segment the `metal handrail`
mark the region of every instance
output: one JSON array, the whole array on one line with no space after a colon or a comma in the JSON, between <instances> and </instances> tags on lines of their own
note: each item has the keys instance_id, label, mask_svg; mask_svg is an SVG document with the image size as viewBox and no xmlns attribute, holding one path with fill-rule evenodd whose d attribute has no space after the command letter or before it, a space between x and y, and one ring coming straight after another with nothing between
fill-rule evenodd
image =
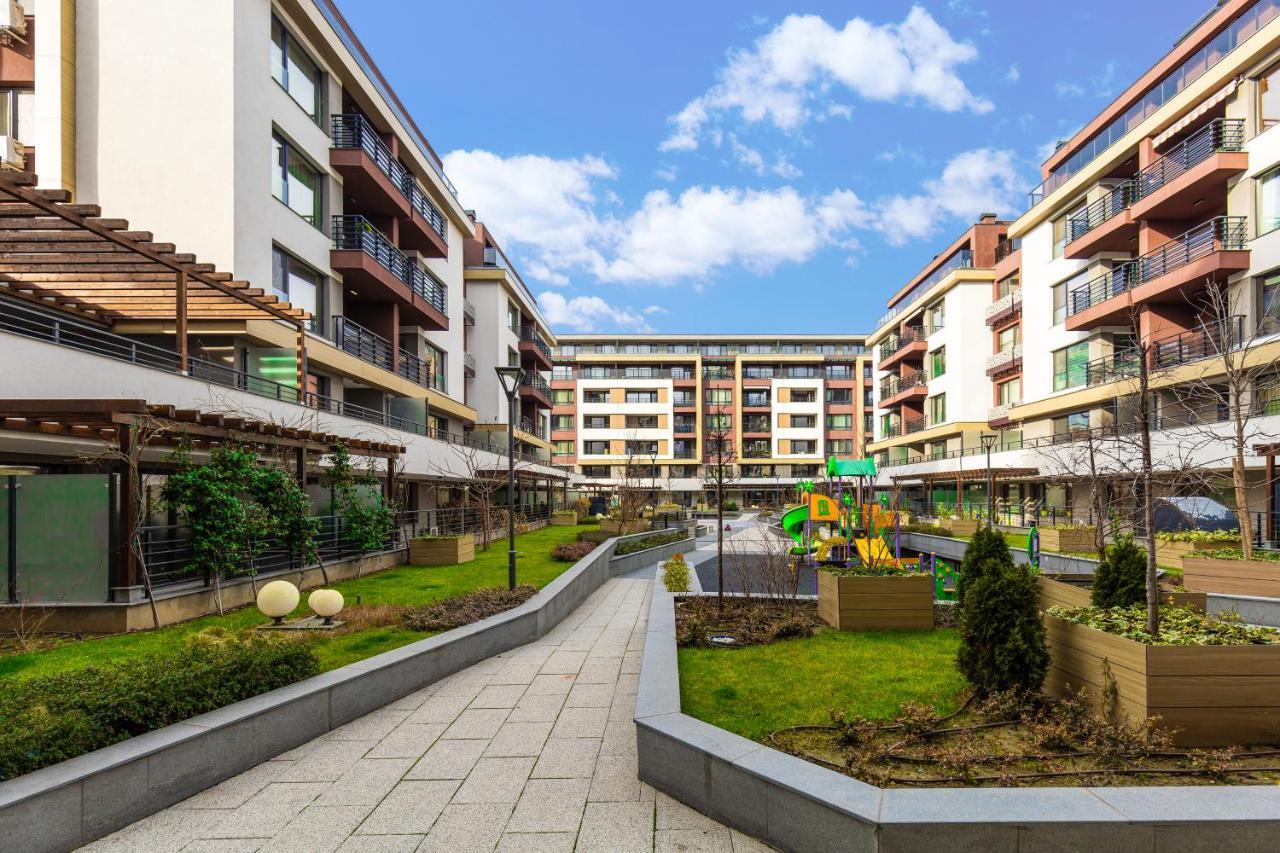
<instances>
[{"instance_id":1,"label":"metal handrail","mask_svg":"<svg viewBox=\"0 0 1280 853\"><path fill-rule=\"evenodd\" d=\"M1139 172L1135 180L1138 199L1145 198L1216 153L1242 150L1244 139L1244 119L1217 118Z\"/></svg>"},{"instance_id":2,"label":"metal handrail","mask_svg":"<svg viewBox=\"0 0 1280 853\"><path fill-rule=\"evenodd\" d=\"M1245 316L1234 315L1221 322L1202 325L1199 329L1183 332L1154 341L1151 346L1151 356L1153 368L1164 369L1182 365L1237 349L1245 344Z\"/></svg>"},{"instance_id":3,"label":"metal handrail","mask_svg":"<svg viewBox=\"0 0 1280 853\"><path fill-rule=\"evenodd\" d=\"M910 373L884 380L880 387L881 401L890 398L904 391L927 385L928 377L924 370L915 370Z\"/></svg>"},{"instance_id":4,"label":"metal handrail","mask_svg":"<svg viewBox=\"0 0 1280 853\"><path fill-rule=\"evenodd\" d=\"M407 350L400 348L398 370L399 375L423 387L432 388L433 373L430 362L422 359Z\"/></svg>"},{"instance_id":5,"label":"metal handrail","mask_svg":"<svg viewBox=\"0 0 1280 853\"><path fill-rule=\"evenodd\" d=\"M392 343L368 329L343 316L334 316L334 343L338 348L367 362L387 370L392 370Z\"/></svg>"},{"instance_id":6,"label":"metal handrail","mask_svg":"<svg viewBox=\"0 0 1280 853\"><path fill-rule=\"evenodd\" d=\"M447 314L447 285L426 267L419 263L409 261L410 276L407 282L415 293L427 301L438 311L443 314Z\"/></svg>"},{"instance_id":7,"label":"metal handrail","mask_svg":"<svg viewBox=\"0 0 1280 853\"><path fill-rule=\"evenodd\" d=\"M889 336L879 347L879 359L883 361L912 343L925 341L932 330L923 326L909 326L904 330Z\"/></svg>"},{"instance_id":8,"label":"metal handrail","mask_svg":"<svg viewBox=\"0 0 1280 853\"><path fill-rule=\"evenodd\" d=\"M447 223L441 211L430 199L411 172L398 160L384 141L364 116L358 113L333 115L331 122L331 136L334 148L363 150L380 170L397 188L409 203L411 208L422 216L436 233L447 241Z\"/></svg>"},{"instance_id":9,"label":"metal handrail","mask_svg":"<svg viewBox=\"0 0 1280 853\"><path fill-rule=\"evenodd\" d=\"M546 394L550 394L550 387L548 382L538 373L531 371L525 371L521 377L520 386L529 387Z\"/></svg>"},{"instance_id":10,"label":"metal handrail","mask_svg":"<svg viewBox=\"0 0 1280 853\"><path fill-rule=\"evenodd\" d=\"M550 357L552 353L551 347L545 342L535 326L529 325L521 325L519 335L519 341L527 343L534 343L539 351Z\"/></svg>"},{"instance_id":11,"label":"metal handrail","mask_svg":"<svg viewBox=\"0 0 1280 853\"><path fill-rule=\"evenodd\" d=\"M1021 247L1021 238L1009 238L1007 237L1000 240L997 244L994 255L994 258L997 263L1011 255Z\"/></svg>"},{"instance_id":12,"label":"metal handrail","mask_svg":"<svg viewBox=\"0 0 1280 853\"><path fill-rule=\"evenodd\" d=\"M1139 198L1136 179L1128 179L1110 190L1101 198L1087 206L1083 211L1068 219L1068 242L1074 241L1127 209Z\"/></svg>"}]
</instances>

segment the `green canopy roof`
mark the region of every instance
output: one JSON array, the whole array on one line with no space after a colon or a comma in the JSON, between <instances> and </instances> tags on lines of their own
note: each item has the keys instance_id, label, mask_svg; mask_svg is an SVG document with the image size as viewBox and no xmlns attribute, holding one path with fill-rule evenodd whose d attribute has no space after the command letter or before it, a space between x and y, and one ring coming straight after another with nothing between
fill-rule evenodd
<instances>
[{"instance_id":1,"label":"green canopy roof","mask_svg":"<svg viewBox=\"0 0 1280 853\"><path fill-rule=\"evenodd\" d=\"M870 457L859 459L852 459L842 460L832 455L827 462L827 473L829 477L838 476L845 477L876 476L877 471L874 459Z\"/></svg>"}]
</instances>

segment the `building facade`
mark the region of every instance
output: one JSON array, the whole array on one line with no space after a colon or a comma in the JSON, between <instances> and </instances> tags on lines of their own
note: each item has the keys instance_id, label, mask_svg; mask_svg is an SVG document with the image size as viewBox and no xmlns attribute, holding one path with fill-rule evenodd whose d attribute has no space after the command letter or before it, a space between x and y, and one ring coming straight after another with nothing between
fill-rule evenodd
<instances>
[{"instance_id":1,"label":"building facade","mask_svg":"<svg viewBox=\"0 0 1280 853\"><path fill-rule=\"evenodd\" d=\"M606 489L628 483L684 505L708 502L709 466L725 465L731 498L744 505L776 505L791 498L797 482L822 476L828 456L860 457L865 450L872 402L872 367L861 336L787 336L561 335L553 356L551 434L555 462L572 465L586 484Z\"/></svg>"}]
</instances>

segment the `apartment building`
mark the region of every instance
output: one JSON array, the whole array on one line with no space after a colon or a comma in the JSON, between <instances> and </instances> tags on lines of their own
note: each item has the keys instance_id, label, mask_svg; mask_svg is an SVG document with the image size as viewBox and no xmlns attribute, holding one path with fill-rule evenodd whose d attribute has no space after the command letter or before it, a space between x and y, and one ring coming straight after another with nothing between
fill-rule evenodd
<instances>
[{"instance_id":1,"label":"apartment building","mask_svg":"<svg viewBox=\"0 0 1280 853\"><path fill-rule=\"evenodd\" d=\"M0 352L13 357L41 341L41 370L30 376L29 396L140 399L203 411L269 412L275 421L316 425L338 436L374 437L407 447L401 480L407 509L429 508L459 498L449 487L474 466L454 449L506 445L508 408L496 385L494 366L516 362L528 368L514 426L530 503L545 504L568 473L552 464L547 433L549 351L555 339L516 270L476 214L464 208L434 149L331 0L29 0L3 4L0 26L0 165L8 175L26 175L47 198L131 231L142 243L237 287L257 304L306 315L301 334L269 311L213 310L201 302L177 323L172 277L145 285L154 304L112 314L116 294L91 281L54 281L29 269L0 287ZM150 383L103 360L147 349L184 381ZM81 341L108 341L76 348L50 330L75 327ZM506 461L491 453L484 464L504 470Z\"/></svg>"},{"instance_id":2,"label":"apartment building","mask_svg":"<svg viewBox=\"0 0 1280 853\"><path fill-rule=\"evenodd\" d=\"M1249 348L1248 358L1264 365L1280 357L1280 230L1280 22L1280 4L1272 0L1226 0L1196 22L1160 60L1048 158L1025 213L1010 224L991 261L985 315L970 328L975 341L985 322L992 340L985 417L974 408L972 430L995 436L992 463L997 497L1014 506L1028 498L1047 506L1081 506L1090 485L1061 475L1057 448L1097 435L1133 432L1138 418L1137 376L1144 360L1150 379L1156 467L1223 471L1230 465L1230 412L1213 388L1225 382L1222 353ZM948 480L981 500L986 467L980 440L947 447L955 456L940 459L933 445L900 453L896 439L880 440L874 446L887 464L881 483L924 496ZM1262 374L1242 401L1251 413L1247 457L1251 512L1275 507L1272 460L1259 446L1275 442L1278 378ZM1267 538L1274 536L1274 513L1268 513Z\"/></svg>"},{"instance_id":3,"label":"apartment building","mask_svg":"<svg viewBox=\"0 0 1280 853\"><path fill-rule=\"evenodd\" d=\"M745 505L775 505L791 497L797 481L822 476L828 456L861 457L869 434L872 399L872 366L861 336L560 335L553 355L551 433L554 461L572 466L588 485L606 488L629 482L686 505L704 501L708 465L729 462L732 497ZM723 452L713 445L726 442Z\"/></svg>"}]
</instances>

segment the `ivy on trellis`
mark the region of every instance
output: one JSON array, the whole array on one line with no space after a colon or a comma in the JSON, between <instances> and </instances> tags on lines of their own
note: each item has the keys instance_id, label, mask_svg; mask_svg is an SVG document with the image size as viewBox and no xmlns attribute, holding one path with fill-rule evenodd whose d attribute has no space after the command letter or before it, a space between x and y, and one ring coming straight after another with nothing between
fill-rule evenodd
<instances>
[{"instance_id":1,"label":"ivy on trellis","mask_svg":"<svg viewBox=\"0 0 1280 853\"><path fill-rule=\"evenodd\" d=\"M350 453L345 444L339 443L330 458L330 479L333 486L336 512L345 522L344 540L363 553L383 550L391 538L395 521L394 507L378 490L379 482L372 469L359 469L353 464Z\"/></svg>"}]
</instances>

